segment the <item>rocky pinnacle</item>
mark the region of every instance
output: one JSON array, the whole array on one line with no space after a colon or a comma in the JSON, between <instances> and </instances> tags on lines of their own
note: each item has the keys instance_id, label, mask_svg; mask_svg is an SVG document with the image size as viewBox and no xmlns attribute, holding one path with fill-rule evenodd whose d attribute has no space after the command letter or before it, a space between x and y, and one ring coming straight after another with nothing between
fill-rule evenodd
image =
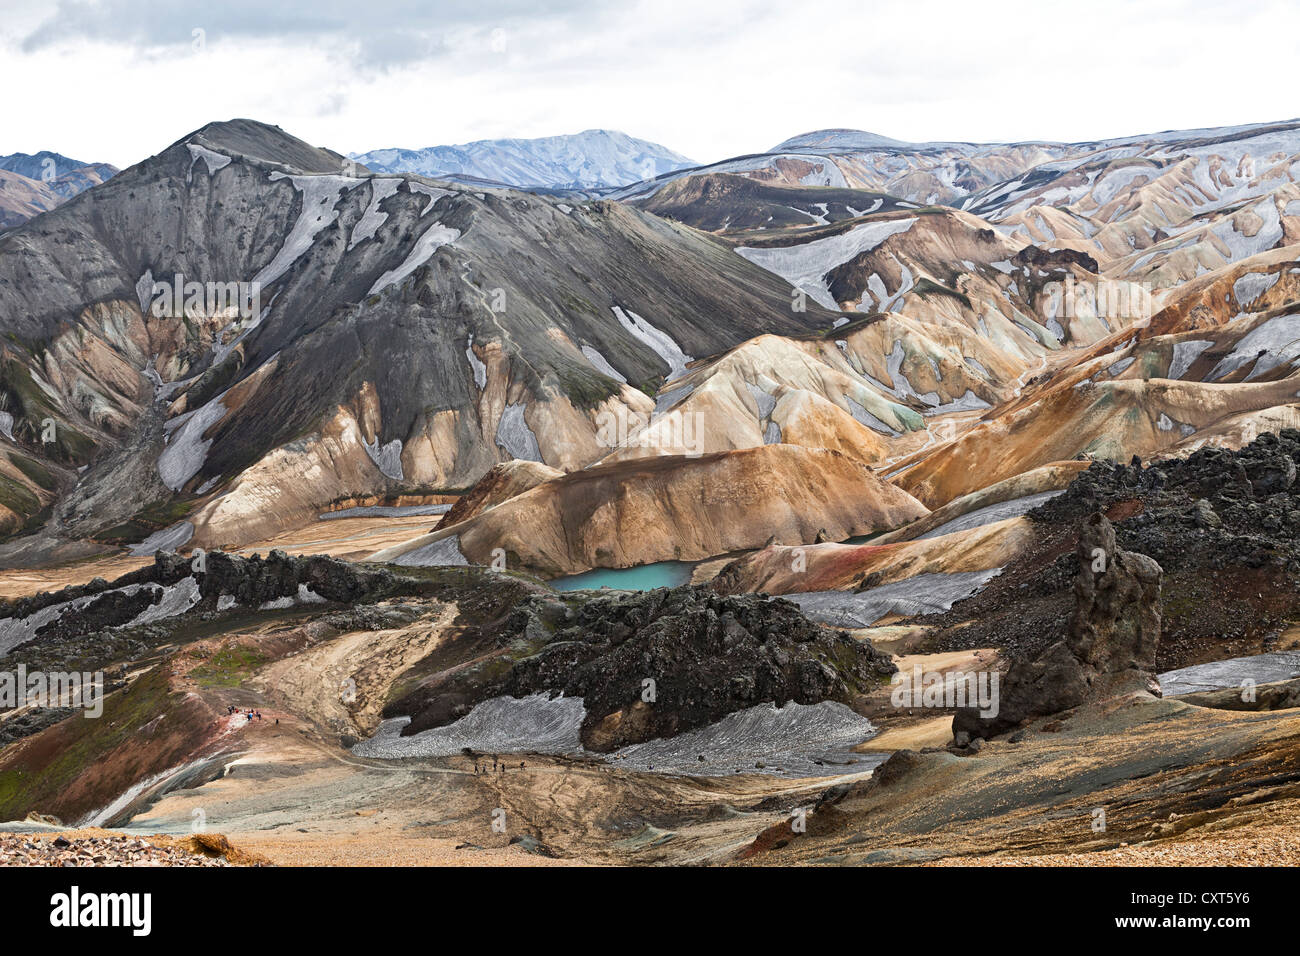
<instances>
[{"instance_id":1,"label":"rocky pinnacle","mask_svg":"<svg viewBox=\"0 0 1300 956\"><path fill-rule=\"evenodd\" d=\"M1133 692L1161 693L1155 677L1156 655L1160 634L1160 597L1163 572L1159 564L1144 555L1118 549L1114 529L1103 513L1096 512L1081 522L1076 553L1079 565L1074 584L1075 605L1066 637L1052 644L1035 659L1015 663L1003 679L997 715L981 716L977 708L960 709L953 720L954 737L960 745L975 737L986 739L1006 732L1029 720L1071 709L1091 700L1103 700Z\"/></svg>"}]
</instances>

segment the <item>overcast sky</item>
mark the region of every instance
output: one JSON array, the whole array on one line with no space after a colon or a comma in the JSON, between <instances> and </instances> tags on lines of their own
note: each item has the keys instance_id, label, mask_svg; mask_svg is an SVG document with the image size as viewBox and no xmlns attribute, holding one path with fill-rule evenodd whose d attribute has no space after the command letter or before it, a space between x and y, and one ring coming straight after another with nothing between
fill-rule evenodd
<instances>
[{"instance_id":1,"label":"overcast sky","mask_svg":"<svg viewBox=\"0 0 1300 956\"><path fill-rule=\"evenodd\" d=\"M655 141L703 162L766 149L797 133L824 127L859 128L906 140L1089 139L1168 129L1284 119L1299 114L1290 52L1300 31L1300 5L1284 0L1237 5L1205 0L1090 0L1086 3L910 0L653 0L649 3L566 0L0 0L0 153L53 149L77 159L131 165L212 120L247 117L276 124L311 143L346 152L393 146L418 147L506 136L533 137L603 127Z\"/></svg>"}]
</instances>

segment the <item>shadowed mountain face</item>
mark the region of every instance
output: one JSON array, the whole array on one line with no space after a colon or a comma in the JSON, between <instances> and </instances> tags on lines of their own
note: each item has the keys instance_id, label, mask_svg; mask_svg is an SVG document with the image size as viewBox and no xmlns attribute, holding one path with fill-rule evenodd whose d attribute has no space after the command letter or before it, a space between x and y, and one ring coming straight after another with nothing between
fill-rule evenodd
<instances>
[{"instance_id":1,"label":"shadowed mountain face","mask_svg":"<svg viewBox=\"0 0 1300 956\"><path fill-rule=\"evenodd\" d=\"M468 486L497 462L520 456L571 469L602 457L594 420L601 409L647 411L655 388L693 356L711 355L764 331L799 335L831 321L825 310L793 311L784 281L734 255L724 243L625 206L600 202L577 207L522 193L473 191L404 176L361 176L347 159L256 122L237 121L209 126L36 222L0 238L0 320L10 335L0 376L1 403L14 437L10 528L52 515L52 529L81 538L189 512L196 495L242 486L195 523L215 522L213 544L240 539L272 514L301 516L347 494Z\"/></svg>"},{"instance_id":2,"label":"shadowed mountain face","mask_svg":"<svg viewBox=\"0 0 1300 956\"><path fill-rule=\"evenodd\" d=\"M641 207L662 216L678 220L708 231L779 230L783 228L822 225L869 214L899 210L900 206L893 197L864 190L826 188L814 189L774 185L736 174L704 174L673 181L656 193Z\"/></svg>"}]
</instances>

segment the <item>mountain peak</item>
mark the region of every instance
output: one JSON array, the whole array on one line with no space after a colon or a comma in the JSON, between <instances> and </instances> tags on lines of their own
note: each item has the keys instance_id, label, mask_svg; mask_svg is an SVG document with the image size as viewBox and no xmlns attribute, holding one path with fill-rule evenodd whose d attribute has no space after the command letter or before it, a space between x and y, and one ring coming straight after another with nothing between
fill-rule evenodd
<instances>
[{"instance_id":1,"label":"mountain peak","mask_svg":"<svg viewBox=\"0 0 1300 956\"><path fill-rule=\"evenodd\" d=\"M807 132L788 139L775 147L769 152L783 152L799 150L845 150L905 147L912 144L870 132L844 128L830 128Z\"/></svg>"},{"instance_id":2,"label":"mountain peak","mask_svg":"<svg viewBox=\"0 0 1300 956\"><path fill-rule=\"evenodd\" d=\"M338 173L343 167L347 158L331 150L312 146L276 126L245 118L210 123L182 138L176 145L193 143L220 152L275 163L310 173Z\"/></svg>"}]
</instances>

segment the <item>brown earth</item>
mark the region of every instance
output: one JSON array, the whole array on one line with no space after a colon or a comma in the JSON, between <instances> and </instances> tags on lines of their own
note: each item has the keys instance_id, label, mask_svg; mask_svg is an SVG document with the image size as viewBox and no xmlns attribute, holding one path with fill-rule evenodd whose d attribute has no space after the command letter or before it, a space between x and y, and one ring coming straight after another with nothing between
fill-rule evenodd
<instances>
[{"instance_id":1,"label":"brown earth","mask_svg":"<svg viewBox=\"0 0 1300 956\"><path fill-rule=\"evenodd\" d=\"M787 445L770 445L695 458L661 457L637 459L594 467L549 481L467 521L374 553L370 560L390 561L455 534L461 552L474 563L490 564L495 547L506 550L508 566L553 575L581 572L596 567L621 567L666 560L692 560L761 547L770 536L787 543L810 543L822 532L834 540L894 528L926 513L911 497L876 477L869 469L839 453Z\"/></svg>"}]
</instances>

